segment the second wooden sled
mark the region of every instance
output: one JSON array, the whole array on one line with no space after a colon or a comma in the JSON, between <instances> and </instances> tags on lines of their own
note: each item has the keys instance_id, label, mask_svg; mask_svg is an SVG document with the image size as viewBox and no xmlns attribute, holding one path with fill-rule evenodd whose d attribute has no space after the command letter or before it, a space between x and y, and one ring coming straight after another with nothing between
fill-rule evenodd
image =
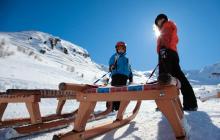
<instances>
[{"instance_id":1,"label":"second wooden sled","mask_svg":"<svg viewBox=\"0 0 220 140\"><path fill-rule=\"evenodd\" d=\"M48 90L44 89L38 90L14 89L10 89L0 95L0 128L4 128L8 127L13 128L13 130L16 135L9 138L19 137L35 133L65 127L69 125L70 123L74 122L76 113L78 112L78 109L75 110L69 113L62 113L62 110L66 100L71 100L76 99L76 92L80 92L85 89L94 88L94 86L88 85L75 84L73 85L72 83L72 89L68 90L65 88L66 84L62 83L58 86L60 90ZM3 120L2 118L7 106L10 103L25 103L26 106L29 114L30 118L5 119ZM52 114L47 116L42 116L40 112L40 109L39 104L42 98L57 98L58 102L56 110L56 114ZM111 112L111 104L105 111L98 113L97 114L92 112L90 115L89 119L97 119L101 118Z\"/></svg>"}]
</instances>

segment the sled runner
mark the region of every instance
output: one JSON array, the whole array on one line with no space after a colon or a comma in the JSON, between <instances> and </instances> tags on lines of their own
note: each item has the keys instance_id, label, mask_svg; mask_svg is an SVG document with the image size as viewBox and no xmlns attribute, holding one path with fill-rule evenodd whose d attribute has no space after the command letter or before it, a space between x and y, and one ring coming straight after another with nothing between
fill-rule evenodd
<instances>
[{"instance_id":1,"label":"sled runner","mask_svg":"<svg viewBox=\"0 0 220 140\"><path fill-rule=\"evenodd\" d=\"M186 133L183 126L183 112L179 97L179 91L177 87L173 85L148 84L147 84L143 85L131 86L118 87L114 87L106 88L108 87L91 88L86 90L82 93L76 93L76 99L80 102L79 109L77 113L76 118L74 122L74 129L69 132L64 134L54 135L53 140L80 140L89 139L105 133L111 130L122 126L127 124L134 119L137 114L141 104L141 100L155 100L158 107L168 120L173 129L174 132L177 139L186 139ZM85 128L87 123L90 115L93 111L97 102L101 101L121 101L119 109L117 113L116 119L109 123L97 127ZM130 116L126 117L125 118L124 113L130 101L137 101L136 105ZM71 89L71 85L67 85L68 89Z\"/></svg>"}]
</instances>

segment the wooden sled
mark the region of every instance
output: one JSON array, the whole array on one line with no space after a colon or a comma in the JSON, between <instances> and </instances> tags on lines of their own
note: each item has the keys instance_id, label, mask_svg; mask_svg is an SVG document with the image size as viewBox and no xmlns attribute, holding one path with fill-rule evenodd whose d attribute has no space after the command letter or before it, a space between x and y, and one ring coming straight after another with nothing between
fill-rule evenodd
<instances>
[{"instance_id":1,"label":"wooden sled","mask_svg":"<svg viewBox=\"0 0 220 140\"><path fill-rule=\"evenodd\" d=\"M183 118L183 112L179 97L179 90L176 86L170 85L163 85L155 84L153 85L144 85L123 87L103 88L92 88L83 92L85 93L76 94L76 98L80 103L79 110L77 113L76 118L74 124L74 129L69 132L64 134L54 135L53 140L80 140L89 139L105 133L113 129L120 127L129 123L133 119L134 119L137 114L141 104L141 100L154 100L161 111L167 119L172 127L174 132L177 139L186 139L186 133L183 126L182 122ZM98 126L99 127L86 128L86 125L89 119L91 112L93 112L95 106L98 101L120 101L121 103L117 115L116 120L113 121L104 125ZM124 113L130 101L138 101L132 113L129 117L124 117ZM68 85L69 89L71 88L71 85Z\"/></svg>"},{"instance_id":2,"label":"wooden sled","mask_svg":"<svg viewBox=\"0 0 220 140\"><path fill-rule=\"evenodd\" d=\"M69 84L67 84L61 83L59 86L60 90L34 90L12 89L8 90L4 93L0 94L0 128L12 127L16 132L18 135L19 133L18 137L38 132L47 131L53 129L61 128L66 126L73 122L74 122L76 113L78 112L78 109L77 109L70 113L62 113L62 109L67 99L68 100L76 99L76 93L79 93L85 89L94 88L94 86L86 85L75 84L71 84L71 91L64 87ZM10 103L25 103L26 106L29 113L30 118L8 119L2 120L2 118L7 106ZM43 98L57 98L58 102L56 110L56 114L52 114L47 116L42 116L40 112L39 103ZM89 117L90 121L92 119L97 119L101 118L111 112L111 109L112 105L110 105L106 110L100 113L96 114L95 115L92 111Z\"/></svg>"}]
</instances>

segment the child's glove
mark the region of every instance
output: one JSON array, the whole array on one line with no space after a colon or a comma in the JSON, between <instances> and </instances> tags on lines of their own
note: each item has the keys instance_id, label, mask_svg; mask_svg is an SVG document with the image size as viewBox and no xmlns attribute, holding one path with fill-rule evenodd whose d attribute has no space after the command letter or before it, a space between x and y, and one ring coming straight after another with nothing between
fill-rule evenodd
<instances>
[{"instance_id":1,"label":"child's glove","mask_svg":"<svg viewBox=\"0 0 220 140\"><path fill-rule=\"evenodd\" d=\"M114 65L110 65L109 67L109 71L112 72L115 68L115 66Z\"/></svg>"}]
</instances>

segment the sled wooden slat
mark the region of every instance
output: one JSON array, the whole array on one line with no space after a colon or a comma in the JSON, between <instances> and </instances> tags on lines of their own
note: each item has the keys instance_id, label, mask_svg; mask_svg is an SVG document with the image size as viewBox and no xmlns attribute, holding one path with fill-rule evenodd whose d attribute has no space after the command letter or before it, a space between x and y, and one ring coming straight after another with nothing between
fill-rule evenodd
<instances>
[{"instance_id":1,"label":"sled wooden slat","mask_svg":"<svg viewBox=\"0 0 220 140\"><path fill-rule=\"evenodd\" d=\"M69 124L74 121L75 118L70 118L68 119L60 119L53 121L41 123L36 124L32 125L22 126L14 128L16 131L17 132L20 134L24 134L24 135L32 133L40 132L49 130L55 128L60 127L64 127L68 125Z\"/></svg>"},{"instance_id":2,"label":"sled wooden slat","mask_svg":"<svg viewBox=\"0 0 220 140\"><path fill-rule=\"evenodd\" d=\"M39 98L60 98L75 99L76 92L74 91L67 90L63 91L59 90L48 90L44 89L36 90L32 90L16 89L9 89L8 91L7 89L6 96L10 97L11 96L15 97L18 96L26 96L30 95L37 96L37 95L41 97Z\"/></svg>"},{"instance_id":3,"label":"sled wooden slat","mask_svg":"<svg viewBox=\"0 0 220 140\"><path fill-rule=\"evenodd\" d=\"M185 136L185 131L181 121L182 121L182 115L179 115L177 109L175 105L176 105L174 100L167 101L161 100L156 100L156 103L158 107L165 116L169 122L172 127L174 132L176 136L176 137L180 137Z\"/></svg>"},{"instance_id":4,"label":"sled wooden slat","mask_svg":"<svg viewBox=\"0 0 220 140\"><path fill-rule=\"evenodd\" d=\"M157 90L158 89L152 90L136 91L131 91L123 92L125 91L114 93L95 93L91 94L91 93L78 94L76 95L76 99L79 101L123 101L140 100L153 100L157 99L166 100L172 99L177 96L179 95L179 93L175 86L167 86L163 88L165 89L161 89ZM168 92L170 93L168 94L164 94Z\"/></svg>"},{"instance_id":5,"label":"sled wooden slat","mask_svg":"<svg viewBox=\"0 0 220 140\"><path fill-rule=\"evenodd\" d=\"M0 103L0 121L2 119L4 112L8 104L9 103Z\"/></svg>"},{"instance_id":6,"label":"sled wooden slat","mask_svg":"<svg viewBox=\"0 0 220 140\"><path fill-rule=\"evenodd\" d=\"M40 102L40 97L37 95L0 95L0 103L12 103L27 102Z\"/></svg>"},{"instance_id":7,"label":"sled wooden slat","mask_svg":"<svg viewBox=\"0 0 220 140\"><path fill-rule=\"evenodd\" d=\"M74 123L74 129L78 131L83 131L86 125L87 121L92 113L95 107L96 103L97 102L82 102L79 107L76 119Z\"/></svg>"},{"instance_id":8,"label":"sled wooden slat","mask_svg":"<svg viewBox=\"0 0 220 140\"><path fill-rule=\"evenodd\" d=\"M67 100L59 98L58 101L57 109L56 110L56 114L59 115L61 114L62 110L63 107L66 101Z\"/></svg>"},{"instance_id":9,"label":"sled wooden slat","mask_svg":"<svg viewBox=\"0 0 220 140\"><path fill-rule=\"evenodd\" d=\"M123 120L123 115L126 109L126 108L128 105L130 101L122 101L121 100L120 105L117 115L116 120L119 121Z\"/></svg>"},{"instance_id":10,"label":"sled wooden slat","mask_svg":"<svg viewBox=\"0 0 220 140\"><path fill-rule=\"evenodd\" d=\"M39 103L37 102L26 102L26 106L30 116L31 122L32 124L41 123L42 121L41 115L40 112Z\"/></svg>"},{"instance_id":11,"label":"sled wooden slat","mask_svg":"<svg viewBox=\"0 0 220 140\"><path fill-rule=\"evenodd\" d=\"M65 90L76 91L81 92L87 89L93 88L97 88L99 87L95 85L81 84L67 83L60 83L59 86L60 91L61 90Z\"/></svg>"},{"instance_id":12,"label":"sled wooden slat","mask_svg":"<svg viewBox=\"0 0 220 140\"><path fill-rule=\"evenodd\" d=\"M20 118L16 119L5 119L0 123L0 125L1 123L0 128L9 127L14 125L14 126L18 125L17 126L24 124L26 125L31 123L31 122L30 118ZM75 112L60 114L62 115L53 114L45 116L42 117L42 121L45 122L46 122L59 119L61 118L65 119L65 118L69 119L67 118L74 116L76 112L74 111Z\"/></svg>"}]
</instances>

